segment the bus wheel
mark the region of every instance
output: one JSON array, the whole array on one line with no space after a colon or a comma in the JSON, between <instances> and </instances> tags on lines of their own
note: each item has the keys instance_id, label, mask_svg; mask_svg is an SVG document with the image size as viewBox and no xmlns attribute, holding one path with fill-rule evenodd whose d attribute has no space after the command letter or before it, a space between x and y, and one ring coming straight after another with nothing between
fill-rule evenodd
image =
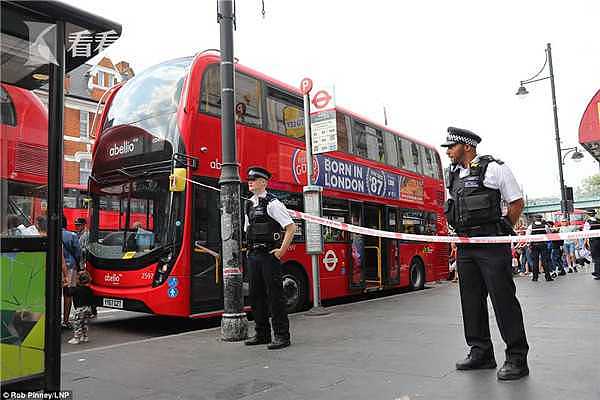
<instances>
[{"instance_id":1,"label":"bus wheel","mask_svg":"<svg viewBox=\"0 0 600 400\"><path fill-rule=\"evenodd\" d=\"M410 266L409 275L409 285L412 290L420 290L424 288L425 284L425 269L421 260L416 258L412 262Z\"/></svg>"},{"instance_id":2,"label":"bus wheel","mask_svg":"<svg viewBox=\"0 0 600 400\"><path fill-rule=\"evenodd\" d=\"M300 311L305 307L307 300L307 281L303 273L296 267L284 264L282 276L284 297L286 302L286 309L288 313Z\"/></svg>"}]
</instances>

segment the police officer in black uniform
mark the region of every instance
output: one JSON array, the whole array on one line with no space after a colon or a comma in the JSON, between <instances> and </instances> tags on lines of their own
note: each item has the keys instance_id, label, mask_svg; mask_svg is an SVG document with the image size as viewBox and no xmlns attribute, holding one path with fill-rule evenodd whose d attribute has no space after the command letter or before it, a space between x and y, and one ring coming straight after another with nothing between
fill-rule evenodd
<instances>
[{"instance_id":1,"label":"police officer in black uniform","mask_svg":"<svg viewBox=\"0 0 600 400\"><path fill-rule=\"evenodd\" d=\"M533 276L532 281L538 281L540 258L543 268L546 281L553 281L550 271L551 267L549 250L547 241L540 242L532 242L529 244L530 252L530 258L533 263L532 267ZM542 215L535 215L534 220L527 230L526 235L537 235L551 233L551 232L545 220L544 222Z\"/></svg>"},{"instance_id":2,"label":"police officer in black uniform","mask_svg":"<svg viewBox=\"0 0 600 400\"><path fill-rule=\"evenodd\" d=\"M246 345L253 345L268 344L268 349L280 349L290 345L289 323L284 296L280 260L286 252L292 240L296 230L296 226L288 213L284 204L266 190L271 175L266 169L259 167L251 167L248 171L248 181L249 189L254 195L247 201L245 211L245 228L248 247L247 265L249 277L249 295L255 322L255 336L246 341ZM271 328L269 322L269 311L270 311L275 339L271 342Z\"/></svg>"},{"instance_id":3,"label":"police officer in black uniform","mask_svg":"<svg viewBox=\"0 0 600 400\"><path fill-rule=\"evenodd\" d=\"M512 276L510 243L495 244L458 244L457 255L457 267L460 275L459 284L466 342L471 347L467 358L456 363L457 370L496 369L496 363L490 334L487 301L488 293L491 299L499 329L506 346L506 361L497 374L499 380L512 380L521 378L529 374L527 362L528 345L525 332L522 313ZM447 171L446 177L449 196L445 210L448 221L460 236L492 236L513 234L512 227L517 221L524 206L521 190L509 168L501 161L489 156L477 156L476 147L482 139L471 131L450 127L444 146L452 164ZM503 218L501 206L502 199L509 203L507 216Z\"/></svg>"},{"instance_id":4,"label":"police officer in black uniform","mask_svg":"<svg viewBox=\"0 0 600 400\"><path fill-rule=\"evenodd\" d=\"M600 280L600 238L590 238L586 240L586 244L590 250L594 266L594 270L592 274L595 280ZM588 211L589 217L584 225L584 231L591 230L600 230L600 219L596 215L595 209Z\"/></svg>"}]
</instances>

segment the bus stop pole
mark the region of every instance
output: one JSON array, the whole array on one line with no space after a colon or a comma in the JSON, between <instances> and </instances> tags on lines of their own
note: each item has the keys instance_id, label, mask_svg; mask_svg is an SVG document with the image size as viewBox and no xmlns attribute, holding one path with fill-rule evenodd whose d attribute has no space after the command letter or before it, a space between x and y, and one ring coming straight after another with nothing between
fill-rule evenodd
<instances>
[{"instance_id":1,"label":"bus stop pole","mask_svg":"<svg viewBox=\"0 0 600 400\"><path fill-rule=\"evenodd\" d=\"M60 324L61 312L60 307L62 275L62 226L63 184L63 138L64 76L65 54L65 21L56 21L56 42L55 51L57 64L50 63L49 80L48 161L48 177L47 229L46 292L44 364L44 391L49 392L60 392L61 372L61 335Z\"/></svg>"},{"instance_id":2,"label":"bus stop pole","mask_svg":"<svg viewBox=\"0 0 600 400\"><path fill-rule=\"evenodd\" d=\"M305 130L307 186L304 187L304 208L306 213L317 214L321 217L321 187L314 185L312 181L313 169L312 161L313 159L312 151L310 109L310 97L309 93L312 86L312 80L309 84L305 84L306 78L301 84L304 95L304 124ZM307 253L311 255L313 286L313 307L309 314L318 315L324 315L329 314L323 308L321 304L320 281L320 275L318 259L318 254L322 253L322 249L323 245L320 225L318 225L320 245L317 243L311 245L309 236L312 229L308 229L311 223L306 221L307 233L305 238L307 249ZM316 199L316 205L311 207L308 202L311 198ZM312 246L321 248L319 249L311 249Z\"/></svg>"},{"instance_id":3,"label":"bus stop pole","mask_svg":"<svg viewBox=\"0 0 600 400\"><path fill-rule=\"evenodd\" d=\"M218 22L220 26L220 38L221 60L220 64L221 94L222 166L219 183L220 187L222 256L224 307L221 324L221 335L223 341L240 341L247 338L248 326L247 318L243 308L243 278L241 264L241 220L239 164L237 160L234 103L234 68L233 45L233 24L234 20L232 0L218 0Z\"/></svg>"}]
</instances>

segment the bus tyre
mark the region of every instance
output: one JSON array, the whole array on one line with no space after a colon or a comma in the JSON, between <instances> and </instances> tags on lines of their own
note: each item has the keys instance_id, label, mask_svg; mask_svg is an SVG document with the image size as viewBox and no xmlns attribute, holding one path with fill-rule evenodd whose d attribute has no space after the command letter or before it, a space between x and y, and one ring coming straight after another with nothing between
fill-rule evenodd
<instances>
[{"instance_id":1,"label":"bus tyre","mask_svg":"<svg viewBox=\"0 0 600 400\"><path fill-rule=\"evenodd\" d=\"M425 284L425 269L422 262L418 259L414 259L410 265L409 274L409 285L412 290L420 290L424 288Z\"/></svg>"},{"instance_id":2,"label":"bus tyre","mask_svg":"<svg viewBox=\"0 0 600 400\"><path fill-rule=\"evenodd\" d=\"M307 282L306 278L300 269L294 266L288 264L283 266L282 276L283 290L287 313L291 313L301 311L306 306L307 300Z\"/></svg>"}]
</instances>

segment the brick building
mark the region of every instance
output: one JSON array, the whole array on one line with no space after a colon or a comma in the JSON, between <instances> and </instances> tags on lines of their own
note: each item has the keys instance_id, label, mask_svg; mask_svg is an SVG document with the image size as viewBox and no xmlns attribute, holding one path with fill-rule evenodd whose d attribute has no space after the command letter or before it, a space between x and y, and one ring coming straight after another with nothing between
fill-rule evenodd
<instances>
[{"instance_id":1,"label":"brick building","mask_svg":"<svg viewBox=\"0 0 600 400\"><path fill-rule=\"evenodd\" d=\"M87 185L87 181L91 171L91 155L94 139L90 134L99 102L106 91L115 84L125 81L133 77L134 73L128 63L123 61L115 64L108 58L104 57L94 65L86 63L67 74L64 81L65 95L64 124L64 152L63 173L65 185ZM34 91L47 106L48 96L47 88Z\"/></svg>"}]
</instances>

